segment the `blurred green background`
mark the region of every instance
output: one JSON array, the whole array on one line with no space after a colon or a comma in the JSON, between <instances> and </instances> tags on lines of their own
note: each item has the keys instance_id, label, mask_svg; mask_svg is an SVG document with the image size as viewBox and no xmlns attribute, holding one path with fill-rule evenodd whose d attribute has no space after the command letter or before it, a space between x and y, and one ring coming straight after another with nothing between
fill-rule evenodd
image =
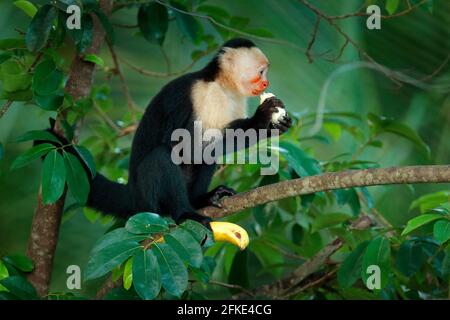
<instances>
[{"instance_id":1,"label":"blurred green background","mask_svg":"<svg viewBox=\"0 0 450 320\"><path fill-rule=\"evenodd\" d=\"M384 149L368 148L361 158L379 162L382 167L431 163L450 164L450 68L448 63L425 85L441 85L442 90L428 90L409 85L398 86L379 72L367 69L354 69L334 77L326 97L326 109L330 111L348 111L364 115L369 112L392 117L414 128L431 148L432 160L425 160L408 141L395 136L386 136ZM409 15L382 21L382 30L367 30L364 18L351 18L342 22L343 29L379 63L418 79L434 73L450 55L450 2L446 0L434 0L432 13L425 5ZM15 143L16 137L29 130L47 127L49 114L34 106L15 103L0 121L0 141L4 147L4 157L0 164L0 255L25 252L39 187L41 163L37 162L13 172L9 168L13 159L30 146L26 143ZM316 110L322 86L333 72L344 65L359 59L358 54L351 46L347 47L338 62L327 61L337 55L345 40L323 21L319 30L313 50L314 62L310 64L304 53L288 46L255 40L271 61L271 91L282 99L290 112L302 113ZM250 0L244 1L212 0L206 2L225 8L230 13L251 18L251 27L268 29L278 39L283 39L306 49L316 17L296 0L271 1L267 0ZM91 224L80 211L62 224L55 262L52 291L65 290L65 268L70 264L85 266L91 247L109 225L98 222ZM393 225L401 225L415 213L407 211L411 202L420 195L431 191L448 189L450 185L423 185L412 188L407 186L374 187L370 189L376 201L375 206ZM146 42L143 38L129 36L137 30L116 28L116 50L119 55L146 69L162 72L166 71L163 56L159 48ZM122 66L132 97L143 110L156 92L169 80L142 76L123 64ZM190 53L196 49L187 40L182 41L178 29L171 23L164 45L173 70L178 70L191 63ZM0 38L16 36L18 31L25 31L30 18L14 7L9 0L0 0ZM355 152L359 145L344 131L338 143L326 144L311 141L304 144L313 148L316 158L324 161L337 154ZM116 77L109 79L99 71L96 83L111 83L114 106L110 113L112 119L119 119L127 105ZM329 14L355 12L364 2L359 0L310 1ZM136 24L136 9L127 9L112 17L113 23ZM113 66L109 53L105 48L101 55L108 66ZM211 55L198 61L192 70L203 67ZM81 142L89 133L89 122L81 134ZM120 141L126 147L131 141L129 136ZM254 106L257 102L256 98L250 103Z\"/></svg>"}]
</instances>

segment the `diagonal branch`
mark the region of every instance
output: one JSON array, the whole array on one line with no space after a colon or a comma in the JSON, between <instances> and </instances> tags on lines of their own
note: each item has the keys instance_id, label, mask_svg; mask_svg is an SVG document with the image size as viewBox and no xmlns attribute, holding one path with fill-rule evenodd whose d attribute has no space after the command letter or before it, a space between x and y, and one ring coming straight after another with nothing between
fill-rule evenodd
<instances>
[{"instance_id":1,"label":"diagonal branch","mask_svg":"<svg viewBox=\"0 0 450 320\"><path fill-rule=\"evenodd\" d=\"M355 170L351 170L340 172L326 173L319 175L290 180L260 187L221 200L222 208L210 207L203 208L200 213L213 218L220 218L242 210L270 202L280 200L285 198L315 193L321 191L325 191L346 188L381 185L396 184L437 183L450 183L450 165L430 165L428 166L412 166Z\"/></svg>"}]
</instances>

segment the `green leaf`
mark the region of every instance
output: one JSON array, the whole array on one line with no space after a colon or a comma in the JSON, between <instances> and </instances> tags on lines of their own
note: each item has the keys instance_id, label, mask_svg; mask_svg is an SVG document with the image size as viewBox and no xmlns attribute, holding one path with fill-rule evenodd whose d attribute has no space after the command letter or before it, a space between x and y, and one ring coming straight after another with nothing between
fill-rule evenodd
<instances>
[{"instance_id":1,"label":"green leaf","mask_svg":"<svg viewBox=\"0 0 450 320\"><path fill-rule=\"evenodd\" d=\"M268 38L272 38L275 36L269 30L261 28L248 28L250 29L245 29L245 32L259 37Z\"/></svg>"},{"instance_id":2,"label":"green leaf","mask_svg":"<svg viewBox=\"0 0 450 320\"><path fill-rule=\"evenodd\" d=\"M141 249L141 245L135 241L128 240L126 241L120 242L106 247L99 251L94 254L91 254L90 258L85 270L85 280L89 280L101 277L122 263L135 253L136 251Z\"/></svg>"},{"instance_id":3,"label":"green leaf","mask_svg":"<svg viewBox=\"0 0 450 320\"><path fill-rule=\"evenodd\" d=\"M24 278L20 276L11 276L4 279L0 280L0 284L8 290L12 294L13 294L19 298L25 300L33 300L38 299L36 291L32 285Z\"/></svg>"},{"instance_id":4,"label":"green leaf","mask_svg":"<svg viewBox=\"0 0 450 320\"><path fill-rule=\"evenodd\" d=\"M123 287L127 290L129 290L130 289L132 284L133 284L133 276L132 272L133 262L134 258L130 258L126 263L124 267L123 274Z\"/></svg>"},{"instance_id":5,"label":"green leaf","mask_svg":"<svg viewBox=\"0 0 450 320\"><path fill-rule=\"evenodd\" d=\"M34 95L34 100L37 105L43 109L49 111L53 111L58 109L62 104L64 99L64 95L59 93L58 93L51 95L46 96L42 96L36 93Z\"/></svg>"},{"instance_id":6,"label":"green leaf","mask_svg":"<svg viewBox=\"0 0 450 320\"><path fill-rule=\"evenodd\" d=\"M53 22L57 17L58 13L56 8L50 4L46 4L39 8L37 12L34 16L27 30L25 38L26 45L29 51L36 52L43 48L47 41L50 35L51 29Z\"/></svg>"},{"instance_id":7,"label":"green leaf","mask_svg":"<svg viewBox=\"0 0 450 320\"><path fill-rule=\"evenodd\" d=\"M61 145L61 143L56 136L47 131L43 130L31 130L20 136L16 138L16 142L21 142L33 140L36 140L51 141L60 145Z\"/></svg>"},{"instance_id":8,"label":"green leaf","mask_svg":"<svg viewBox=\"0 0 450 320\"><path fill-rule=\"evenodd\" d=\"M30 87L32 76L28 74L25 66L21 64L15 59L10 59L0 64L0 80L2 83L2 87L4 91L9 93L27 90Z\"/></svg>"},{"instance_id":9,"label":"green leaf","mask_svg":"<svg viewBox=\"0 0 450 320\"><path fill-rule=\"evenodd\" d=\"M109 246L120 242L131 241L140 242L148 237L145 235L137 235L129 232L124 228L117 228L112 231L107 233L100 238L92 250L91 255L93 255L103 249Z\"/></svg>"},{"instance_id":10,"label":"green leaf","mask_svg":"<svg viewBox=\"0 0 450 320\"><path fill-rule=\"evenodd\" d=\"M56 148L56 147L49 143L44 143L33 147L15 159L11 166L11 169L17 169L29 164L32 161L46 154L51 150Z\"/></svg>"},{"instance_id":11,"label":"green leaf","mask_svg":"<svg viewBox=\"0 0 450 320\"><path fill-rule=\"evenodd\" d=\"M4 148L2 143L0 141L0 160L2 160L4 155Z\"/></svg>"},{"instance_id":12,"label":"green leaf","mask_svg":"<svg viewBox=\"0 0 450 320\"><path fill-rule=\"evenodd\" d=\"M444 219L446 220L440 220L438 221L434 224L433 233L434 238L440 242L442 244L446 242L450 239L450 220Z\"/></svg>"},{"instance_id":13,"label":"green leaf","mask_svg":"<svg viewBox=\"0 0 450 320\"><path fill-rule=\"evenodd\" d=\"M168 17L168 13L166 7L154 2L149 3L141 5L138 12L138 24L139 28L143 35L149 42L161 45L163 44L168 27L169 18Z\"/></svg>"},{"instance_id":14,"label":"green leaf","mask_svg":"<svg viewBox=\"0 0 450 320\"><path fill-rule=\"evenodd\" d=\"M442 215L438 214L425 214L416 217L408 221L406 226L404 230L403 230L401 234L402 236L407 234L413 231L422 226L438 219L442 219L444 218Z\"/></svg>"},{"instance_id":15,"label":"green leaf","mask_svg":"<svg viewBox=\"0 0 450 320\"><path fill-rule=\"evenodd\" d=\"M350 219L352 217L347 214L343 213L330 213L326 214L321 214L315 218L312 224L312 228L311 232L315 232L341 223Z\"/></svg>"},{"instance_id":16,"label":"green leaf","mask_svg":"<svg viewBox=\"0 0 450 320\"><path fill-rule=\"evenodd\" d=\"M21 48L25 48L25 43L24 39L20 38L8 38L4 39L1 39L0 42L0 50L16 49Z\"/></svg>"},{"instance_id":17,"label":"green leaf","mask_svg":"<svg viewBox=\"0 0 450 320\"><path fill-rule=\"evenodd\" d=\"M167 233L164 237L165 242L171 246L180 257L182 260L186 261L190 265L194 267L199 268L202 262L203 256L202 250L199 243L187 230L180 228L176 228L168 234Z\"/></svg>"},{"instance_id":18,"label":"green leaf","mask_svg":"<svg viewBox=\"0 0 450 320\"><path fill-rule=\"evenodd\" d=\"M444 258L442 262L442 274L445 275L449 275L450 277L450 246L449 246L444 250L445 254Z\"/></svg>"},{"instance_id":19,"label":"green leaf","mask_svg":"<svg viewBox=\"0 0 450 320\"><path fill-rule=\"evenodd\" d=\"M360 277L361 273L362 262L365 250L370 242L366 241L359 244L346 258L340 267L338 271L337 276L338 282L341 288L348 288L352 286Z\"/></svg>"},{"instance_id":20,"label":"green leaf","mask_svg":"<svg viewBox=\"0 0 450 320\"><path fill-rule=\"evenodd\" d=\"M0 64L1 64L6 61L10 59L13 56L12 53L8 52L5 52L0 54Z\"/></svg>"},{"instance_id":21,"label":"green leaf","mask_svg":"<svg viewBox=\"0 0 450 320\"><path fill-rule=\"evenodd\" d=\"M450 201L450 192L448 191L440 191L433 193L424 195L413 201L409 209L410 210L412 210L418 207L421 213L424 213L434 208L439 206L441 204Z\"/></svg>"},{"instance_id":22,"label":"green leaf","mask_svg":"<svg viewBox=\"0 0 450 320\"><path fill-rule=\"evenodd\" d=\"M12 265L18 269L24 272L31 272L34 268L32 260L26 256L20 255L7 255L9 256L4 256L2 259L3 261Z\"/></svg>"},{"instance_id":23,"label":"green leaf","mask_svg":"<svg viewBox=\"0 0 450 320\"><path fill-rule=\"evenodd\" d=\"M27 14L29 17L33 18L35 15L37 11L37 9L31 2L22 0L18 0L20 1L15 1L14 4L17 7Z\"/></svg>"},{"instance_id":24,"label":"green leaf","mask_svg":"<svg viewBox=\"0 0 450 320\"><path fill-rule=\"evenodd\" d=\"M132 233L139 234L150 234L163 232L168 231L168 224L166 220L157 214L148 212L143 212L135 215L130 218L127 222L125 227L127 231Z\"/></svg>"},{"instance_id":25,"label":"green leaf","mask_svg":"<svg viewBox=\"0 0 450 320\"><path fill-rule=\"evenodd\" d=\"M178 26L183 35L187 37L195 44L200 44L201 38L203 34L202 25L193 17L184 13L174 10L174 14ZM176 2L171 1L170 4L174 7L180 10L188 12L188 10L185 6Z\"/></svg>"},{"instance_id":26,"label":"green leaf","mask_svg":"<svg viewBox=\"0 0 450 320\"><path fill-rule=\"evenodd\" d=\"M181 225L182 228L184 228L189 231L194 238L199 242L197 243L201 243L206 239L205 243L203 245L204 247L208 247L214 244L214 238L212 233L210 230L200 223L196 221L192 220L185 220Z\"/></svg>"},{"instance_id":27,"label":"green leaf","mask_svg":"<svg viewBox=\"0 0 450 320\"><path fill-rule=\"evenodd\" d=\"M161 273L161 279L163 288L169 293L175 296L180 297L182 293L186 290L188 283L188 273L186 268L183 262L173 249L167 244L163 243L157 243L152 246L152 252L156 255L159 265Z\"/></svg>"},{"instance_id":28,"label":"green leaf","mask_svg":"<svg viewBox=\"0 0 450 320\"><path fill-rule=\"evenodd\" d=\"M385 7L389 14L391 15L395 13L396 12L399 5L400 0L387 0L386 3Z\"/></svg>"},{"instance_id":29,"label":"green leaf","mask_svg":"<svg viewBox=\"0 0 450 320\"><path fill-rule=\"evenodd\" d=\"M94 10L94 12L97 16L106 34L107 40L112 44L114 44L115 40L115 33L112 25L110 21L106 15L100 10Z\"/></svg>"},{"instance_id":30,"label":"green leaf","mask_svg":"<svg viewBox=\"0 0 450 320\"><path fill-rule=\"evenodd\" d=\"M64 76L63 72L57 69L55 63L51 60L44 60L36 66L33 78L33 89L38 95L45 96L54 94L61 89Z\"/></svg>"},{"instance_id":31,"label":"green leaf","mask_svg":"<svg viewBox=\"0 0 450 320\"><path fill-rule=\"evenodd\" d=\"M59 199L63 192L65 187L66 175L63 157L60 155L59 151L55 149L49 152L46 156L43 163L42 180L42 195L44 204L50 204L55 202Z\"/></svg>"},{"instance_id":32,"label":"green leaf","mask_svg":"<svg viewBox=\"0 0 450 320\"><path fill-rule=\"evenodd\" d=\"M230 17L229 13L225 10L220 7L211 5L202 5L197 8L197 11L205 13L209 16L212 17L217 20L218 19L223 21L229 19Z\"/></svg>"},{"instance_id":33,"label":"green leaf","mask_svg":"<svg viewBox=\"0 0 450 320\"><path fill-rule=\"evenodd\" d=\"M367 273L368 266L375 265L380 268L380 278L381 289L387 285L389 279L390 269L390 245L389 240L383 237L379 237L372 240L368 245L366 250L362 261L362 265L361 276L365 285L367 283L367 279L371 275Z\"/></svg>"},{"instance_id":34,"label":"green leaf","mask_svg":"<svg viewBox=\"0 0 450 320\"><path fill-rule=\"evenodd\" d=\"M64 162L66 170L66 174L67 184L70 191L72 195L79 204L85 204L87 200L89 194L90 188L90 184L86 173L83 167L77 158L73 155L64 151Z\"/></svg>"},{"instance_id":35,"label":"green leaf","mask_svg":"<svg viewBox=\"0 0 450 320\"><path fill-rule=\"evenodd\" d=\"M0 261L0 280L1 280L8 277L9 275L8 269L2 261ZM5 291L7 291L7 289L1 285L0 286L0 292Z\"/></svg>"},{"instance_id":36,"label":"green leaf","mask_svg":"<svg viewBox=\"0 0 450 320\"><path fill-rule=\"evenodd\" d=\"M249 255L247 250L243 251L239 251L235 254L230 270L228 278L228 283L241 286L245 288L249 288L249 284L248 259L248 255ZM230 291L234 294L234 293L239 292L235 288Z\"/></svg>"},{"instance_id":37,"label":"green leaf","mask_svg":"<svg viewBox=\"0 0 450 320\"><path fill-rule=\"evenodd\" d=\"M88 54L84 56L83 60L86 61L91 62L98 65L102 67L105 65L103 59L98 56L94 54Z\"/></svg>"},{"instance_id":38,"label":"green leaf","mask_svg":"<svg viewBox=\"0 0 450 320\"><path fill-rule=\"evenodd\" d=\"M93 21L91 16L87 14L86 14L82 16L82 18L81 22L82 28L81 35L78 43L77 44L77 48L78 52L83 53L90 47L91 47L93 39Z\"/></svg>"},{"instance_id":39,"label":"green leaf","mask_svg":"<svg viewBox=\"0 0 450 320\"><path fill-rule=\"evenodd\" d=\"M300 177L310 176L315 175L320 173L321 171L316 160L307 155L303 150L293 143L289 141L280 141L280 147L284 156L289 164Z\"/></svg>"},{"instance_id":40,"label":"green leaf","mask_svg":"<svg viewBox=\"0 0 450 320\"><path fill-rule=\"evenodd\" d=\"M399 271L407 277L413 276L422 266L426 261L427 257L422 248L421 244L417 242L413 241L406 241L402 243L397 254L396 261L396 266Z\"/></svg>"},{"instance_id":41,"label":"green leaf","mask_svg":"<svg viewBox=\"0 0 450 320\"><path fill-rule=\"evenodd\" d=\"M368 115L369 121L374 125L375 129L378 134L383 133L392 133L402 137L412 142L419 151L424 157L429 158L430 156L430 150L428 146L421 138L413 129L406 125L391 119L388 119L371 113Z\"/></svg>"},{"instance_id":42,"label":"green leaf","mask_svg":"<svg viewBox=\"0 0 450 320\"><path fill-rule=\"evenodd\" d=\"M78 154L84 162L89 169L92 177L93 179L96 175L96 169L94 159L92 155L89 151L89 150L79 145L74 145L75 150L79 153Z\"/></svg>"},{"instance_id":43,"label":"green leaf","mask_svg":"<svg viewBox=\"0 0 450 320\"><path fill-rule=\"evenodd\" d=\"M145 300L151 300L157 297L158 293L160 292L162 283L160 267L157 259L154 253L150 250L140 250L135 253L133 260L133 266L132 271L134 288L141 298Z\"/></svg>"}]
</instances>

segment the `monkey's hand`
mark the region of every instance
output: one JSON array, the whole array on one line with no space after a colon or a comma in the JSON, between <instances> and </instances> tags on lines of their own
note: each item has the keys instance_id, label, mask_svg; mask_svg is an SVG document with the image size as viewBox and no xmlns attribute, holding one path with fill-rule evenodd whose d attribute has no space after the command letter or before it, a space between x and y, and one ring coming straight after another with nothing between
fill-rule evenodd
<instances>
[{"instance_id":1,"label":"monkey's hand","mask_svg":"<svg viewBox=\"0 0 450 320\"><path fill-rule=\"evenodd\" d=\"M278 129L283 133L288 130L291 125L291 119L285 111L285 106L281 100L273 96L264 100L258 108L255 113L252 119L255 123L255 128L272 129Z\"/></svg>"}]
</instances>

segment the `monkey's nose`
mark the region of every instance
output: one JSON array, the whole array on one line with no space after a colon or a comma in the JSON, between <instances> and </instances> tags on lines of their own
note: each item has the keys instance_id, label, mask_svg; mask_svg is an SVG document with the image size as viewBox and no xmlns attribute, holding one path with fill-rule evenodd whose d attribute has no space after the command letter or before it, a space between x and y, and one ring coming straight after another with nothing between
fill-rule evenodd
<instances>
[{"instance_id":1,"label":"monkey's nose","mask_svg":"<svg viewBox=\"0 0 450 320\"><path fill-rule=\"evenodd\" d=\"M269 86L269 82L265 80L266 81L262 81L261 84L261 88L265 89L266 88Z\"/></svg>"}]
</instances>

